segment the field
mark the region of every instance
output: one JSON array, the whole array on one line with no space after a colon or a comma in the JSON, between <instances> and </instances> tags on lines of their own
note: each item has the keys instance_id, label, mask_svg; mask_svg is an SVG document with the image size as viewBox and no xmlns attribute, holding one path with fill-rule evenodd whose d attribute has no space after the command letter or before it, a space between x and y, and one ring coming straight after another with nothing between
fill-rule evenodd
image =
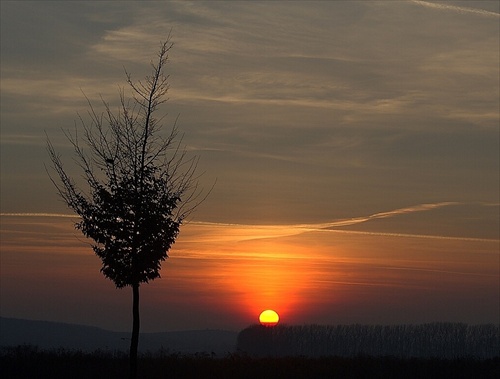
<instances>
[{"instance_id":1,"label":"field","mask_svg":"<svg viewBox=\"0 0 500 379\"><path fill-rule=\"evenodd\" d=\"M161 351L154 354L141 354L139 362L139 378L150 379L212 378L216 379L233 378L251 379L280 378L414 378L482 378L486 379L500 377L500 357L488 359L464 358L457 359L376 357L371 356L341 357L334 356L313 358L309 357L251 357L246 355L232 354L219 358L207 354L181 355ZM48 378L52 379L67 378L81 379L85 378L100 379L128 378L128 356L122 352L98 351L88 353L72 350L41 350L35 347L25 345L1 349L0 357L0 376L7 379Z\"/></svg>"},{"instance_id":2,"label":"field","mask_svg":"<svg viewBox=\"0 0 500 379\"><path fill-rule=\"evenodd\" d=\"M437 323L410 325L279 325L269 328L258 325L254 325L246 328L239 333L237 343L237 351L256 357L272 356L277 357L297 356L318 357L330 356L347 357L367 356L376 357L419 358L425 359L436 358L451 360L472 357L480 359L486 359L498 357L500 350L500 326L491 324L471 325L460 323Z\"/></svg>"},{"instance_id":3,"label":"field","mask_svg":"<svg viewBox=\"0 0 500 379\"><path fill-rule=\"evenodd\" d=\"M496 325L471 325L456 323L431 323L419 325L280 325L273 327L255 325L242 329L233 345L224 353L211 351L199 353L180 353L173 349L162 347L141 353L139 359L139 379L224 378L261 379L342 378L407 378L411 379L454 378L500 378L500 327ZM0 377L16 379L33 378L45 379L72 378L111 379L128 377L128 356L123 350L110 348L103 350L84 350L76 348L41 348L26 344L0 347ZM204 342L202 334L180 334L185 343L191 336L194 342ZM213 333L208 335L214 341L222 335ZM175 336L160 334L166 341ZM65 331L71 334L72 329L66 326Z\"/></svg>"}]
</instances>

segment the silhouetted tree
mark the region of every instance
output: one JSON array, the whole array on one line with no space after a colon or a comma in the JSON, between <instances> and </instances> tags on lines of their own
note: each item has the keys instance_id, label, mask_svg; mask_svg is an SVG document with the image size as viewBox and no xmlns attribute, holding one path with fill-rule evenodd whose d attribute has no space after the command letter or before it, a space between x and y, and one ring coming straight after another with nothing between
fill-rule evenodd
<instances>
[{"instance_id":1,"label":"silhouetted tree","mask_svg":"<svg viewBox=\"0 0 500 379\"><path fill-rule=\"evenodd\" d=\"M127 82L133 94L132 99L125 99L124 90L120 90L120 106L118 112L113 112L109 104L102 100L104 111L99 115L88 98L90 123L86 122L80 117L83 134L64 132L74 149L75 156L89 190L84 192L64 169L61 158L48 138L47 146L53 169L59 180L51 179L63 201L82 218L75 226L86 236L93 240L92 249L102 261L101 272L115 283L117 288L131 286L133 294L133 324L130 348L130 377L137 377L137 353L140 324L139 311L139 286L160 277L161 262L168 257L168 251L175 241L183 221L201 201L195 174L197 167L198 157L187 159L184 149L180 149L181 140L178 136L176 122L169 133L162 134L162 118L154 117L158 107L167 100L166 95L169 87L164 70L172 44L169 37L161 46L156 62L151 62L152 72L142 81L133 81L130 74L126 71Z\"/></svg>"}]
</instances>

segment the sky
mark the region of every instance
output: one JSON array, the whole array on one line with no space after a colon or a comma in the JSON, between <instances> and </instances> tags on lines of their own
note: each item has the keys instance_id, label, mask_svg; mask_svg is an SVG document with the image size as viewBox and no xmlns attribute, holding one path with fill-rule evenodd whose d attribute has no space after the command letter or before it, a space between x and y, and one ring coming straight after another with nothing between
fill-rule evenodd
<instances>
[{"instance_id":1,"label":"sky","mask_svg":"<svg viewBox=\"0 0 500 379\"><path fill-rule=\"evenodd\" d=\"M184 225L162 268L162 278L141 287L142 330L240 329L257 322L260 310L275 309L285 324L392 324L442 321L496 324L500 318L499 125L500 6L498 1L408 1L337 1L57 2L1 1L0 226L0 316L85 324L123 332L131 328L131 288L118 289L100 273L100 261L73 225L78 220L61 201L47 175L46 133L61 154L72 176L80 177L62 130L74 130L79 115L88 120L86 96L98 108L101 96L113 106L118 103L120 88L126 87L124 68L137 79L149 74L149 63L169 33L174 46L169 55L169 100L161 110L167 131L176 119L189 155L199 157L200 186L213 191Z\"/></svg>"}]
</instances>

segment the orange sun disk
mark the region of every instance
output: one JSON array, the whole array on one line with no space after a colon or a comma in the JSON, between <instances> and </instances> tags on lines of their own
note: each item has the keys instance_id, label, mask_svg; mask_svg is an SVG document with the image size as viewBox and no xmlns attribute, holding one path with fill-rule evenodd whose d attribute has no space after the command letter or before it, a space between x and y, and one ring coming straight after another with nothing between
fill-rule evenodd
<instances>
[{"instance_id":1,"label":"orange sun disk","mask_svg":"<svg viewBox=\"0 0 500 379\"><path fill-rule=\"evenodd\" d=\"M275 326L279 321L279 315L273 310L265 310L260 314L259 319L261 325L266 326Z\"/></svg>"}]
</instances>

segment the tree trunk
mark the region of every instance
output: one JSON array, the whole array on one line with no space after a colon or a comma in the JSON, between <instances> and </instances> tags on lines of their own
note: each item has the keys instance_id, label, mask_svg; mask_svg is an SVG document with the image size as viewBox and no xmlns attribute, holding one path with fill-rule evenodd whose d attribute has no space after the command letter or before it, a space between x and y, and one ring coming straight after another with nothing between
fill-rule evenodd
<instances>
[{"instance_id":1,"label":"tree trunk","mask_svg":"<svg viewBox=\"0 0 500 379\"><path fill-rule=\"evenodd\" d=\"M139 337L140 322L139 311L139 284L137 283L132 285L133 293L133 325L129 357L130 361L130 379L137 379L137 357Z\"/></svg>"}]
</instances>

